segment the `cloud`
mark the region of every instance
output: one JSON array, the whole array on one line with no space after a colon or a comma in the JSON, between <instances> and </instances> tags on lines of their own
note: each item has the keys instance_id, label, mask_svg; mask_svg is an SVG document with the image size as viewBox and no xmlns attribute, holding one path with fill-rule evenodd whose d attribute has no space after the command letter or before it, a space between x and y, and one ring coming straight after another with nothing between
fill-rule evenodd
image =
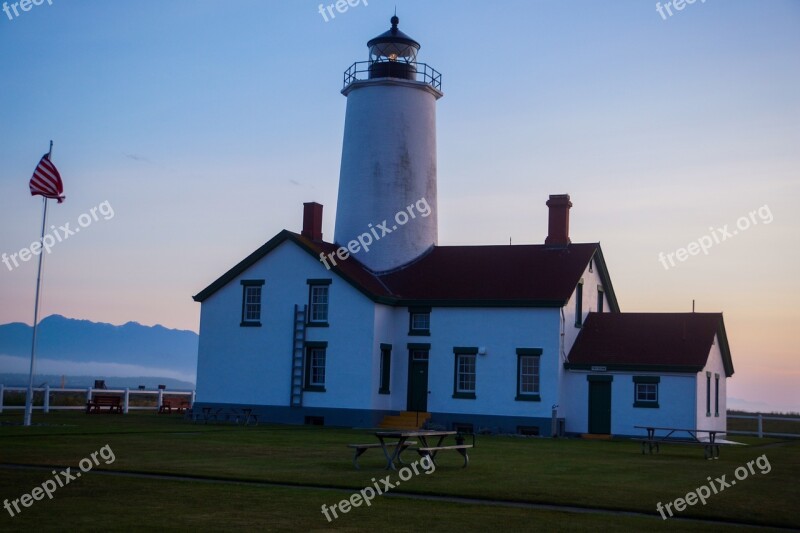
<instances>
[{"instance_id":1,"label":"cloud","mask_svg":"<svg viewBox=\"0 0 800 533\"><path fill-rule=\"evenodd\" d=\"M147 162L151 161L147 158L138 154L124 153L123 155L127 158L131 159L135 161Z\"/></svg>"}]
</instances>

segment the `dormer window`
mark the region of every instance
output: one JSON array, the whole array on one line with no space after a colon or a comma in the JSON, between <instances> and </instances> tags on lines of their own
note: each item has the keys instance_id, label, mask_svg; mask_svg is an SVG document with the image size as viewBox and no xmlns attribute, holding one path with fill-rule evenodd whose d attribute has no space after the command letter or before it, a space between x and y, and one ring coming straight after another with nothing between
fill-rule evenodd
<instances>
[{"instance_id":1,"label":"dormer window","mask_svg":"<svg viewBox=\"0 0 800 533\"><path fill-rule=\"evenodd\" d=\"M430 336L430 307L413 307L409 309L409 321L410 319L409 332L410 336Z\"/></svg>"}]
</instances>

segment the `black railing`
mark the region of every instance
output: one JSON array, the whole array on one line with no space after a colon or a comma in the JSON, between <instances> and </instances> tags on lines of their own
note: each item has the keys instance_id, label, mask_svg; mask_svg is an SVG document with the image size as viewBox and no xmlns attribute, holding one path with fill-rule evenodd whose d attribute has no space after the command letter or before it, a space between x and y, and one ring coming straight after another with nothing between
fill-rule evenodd
<instances>
[{"instance_id":1,"label":"black railing","mask_svg":"<svg viewBox=\"0 0 800 533\"><path fill-rule=\"evenodd\" d=\"M394 77L423 82L430 85L441 92L441 81L442 75L437 71L425 63L409 63L385 61L363 61L361 62L356 62L347 69L344 73L344 79L343 88L347 87L354 82L383 77ZM392 74L392 66L397 65L397 75ZM380 72L384 73L389 75L375 75Z\"/></svg>"}]
</instances>

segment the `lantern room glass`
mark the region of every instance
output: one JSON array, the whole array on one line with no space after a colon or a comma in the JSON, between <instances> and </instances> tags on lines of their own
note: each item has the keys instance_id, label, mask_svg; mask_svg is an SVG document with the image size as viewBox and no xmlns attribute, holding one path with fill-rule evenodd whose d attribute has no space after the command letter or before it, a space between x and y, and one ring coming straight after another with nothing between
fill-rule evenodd
<instances>
[{"instance_id":1,"label":"lantern room glass","mask_svg":"<svg viewBox=\"0 0 800 533\"><path fill-rule=\"evenodd\" d=\"M401 42L383 42L377 43L370 47L370 61L400 61L408 63L412 63L416 62L418 49L413 45Z\"/></svg>"}]
</instances>

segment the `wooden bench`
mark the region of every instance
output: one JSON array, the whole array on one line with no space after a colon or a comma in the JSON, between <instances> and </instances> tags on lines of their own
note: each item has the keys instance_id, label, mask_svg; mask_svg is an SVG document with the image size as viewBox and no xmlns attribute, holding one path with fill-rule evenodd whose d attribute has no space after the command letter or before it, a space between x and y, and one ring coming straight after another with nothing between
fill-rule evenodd
<instances>
[{"instance_id":1,"label":"wooden bench","mask_svg":"<svg viewBox=\"0 0 800 533\"><path fill-rule=\"evenodd\" d=\"M373 448L382 448L381 443L371 443L367 444L348 444L347 447L355 449L353 463L356 469L360 469L358 462L358 458L367 450ZM415 441L404 441L400 454L411 446L418 443ZM400 442L388 442L385 446L397 446ZM398 454L401 464L403 462Z\"/></svg>"},{"instance_id":2,"label":"wooden bench","mask_svg":"<svg viewBox=\"0 0 800 533\"><path fill-rule=\"evenodd\" d=\"M435 457L439 451L448 450L456 450L464 459L463 469L467 467L469 463L469 459L467 449L473 448L473 444L459 444L455 445L430 447L423 447L416 449L421 456L430 456L431 460L435 463Z\"/></svg>"},{"instance_id":3,"label":"wooden bench","mask_svg":"<svg viewBox=\"0 0 800 533\"><path fill-rule=\"evenodd\" d=\"M87 402L86 413L101 413L101 407L109 407L107 412L121 414L122 412L121 397L116 395L95 395Z\"/></svg>"},{"instance_id":4,"label":"wooden bench","mask_svg":"<svg viewBox=\"0 0 800 533\"><path fill-rule=\"evenodd\" d=\"M159 414L168 413L166 414L171 414L173 408L178 412L176 413L182 414L185 410L190 408L190 403L188 400L179 398L170 398L168 399L164 399L162 404L158 411Z\"/></svg>"}]
</instances>

